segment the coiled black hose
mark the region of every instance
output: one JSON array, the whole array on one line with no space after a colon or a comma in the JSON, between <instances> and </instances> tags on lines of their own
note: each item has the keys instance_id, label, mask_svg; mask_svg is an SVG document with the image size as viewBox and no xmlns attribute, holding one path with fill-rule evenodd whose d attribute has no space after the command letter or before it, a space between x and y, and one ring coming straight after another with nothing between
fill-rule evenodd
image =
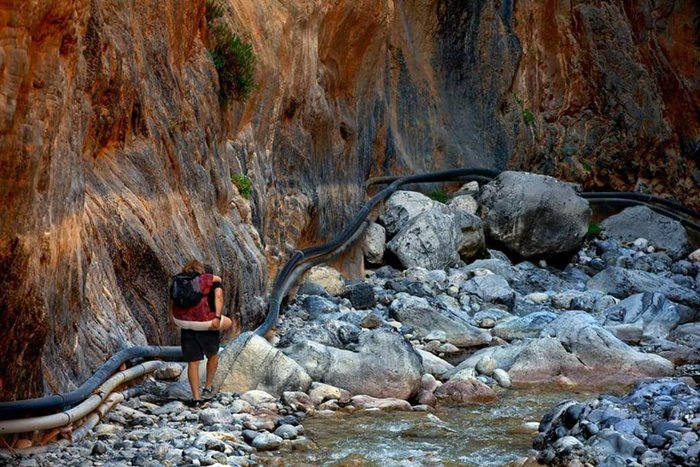
<instances>
[{"instance_id":1,"label":"coiled black hose","mask_svg":"<svg viewBox=\"0 0 700 467\"><path fill-rule=\"evenodd\" d=\"M68 393L17 401L4 402L0 403L0 420L8 420L30 416L37 416L68 409L82 402L119 369L122 364L128 361L143 358L160 358L172 360L183 359L181 346L135 346L119 351L108 360L82 385L77 389Z\"/></svg>"}]
</instances>

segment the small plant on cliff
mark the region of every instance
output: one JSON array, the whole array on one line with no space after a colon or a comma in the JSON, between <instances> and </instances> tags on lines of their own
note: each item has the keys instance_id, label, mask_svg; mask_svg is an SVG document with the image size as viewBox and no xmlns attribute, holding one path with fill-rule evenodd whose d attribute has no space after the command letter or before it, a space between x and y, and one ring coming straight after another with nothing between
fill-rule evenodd
<instances>
[{"instance_id":1,"label":"small plant on cliff","mask_svg":"<svg viewBox=\"0 0 700 467\"><path fill-rule=\"evenodd\" d=\"M531 126L535 123L535 118L533 113L530 109L525 107L523 101L518 94L514 91L513 96L515 101L520 108L523 121L527 126Z\"/></svg>"},{"instance_id":2,"label":"small plant on cliff","mask_svg":"<svg viewBox=\"0 0 700 467\"><path fill-rule=\"evenodd\" d=\"M224 106L231 100L245 101L252 91L254 87L255 56L253 52L252 45L244 42L224 24L218 24L213 31L214 39L214 47L210 53L219 77L219 96L221 101Z\"/></svg>"},{"instance_id":3,"label":"small plant on cliff","mask_svg":"<svg viewBox=\"0 0 700 467\"><path fill-rule=\"evenodd\" d=\"M219 97L222 105L226 106L230 100L236 100L245 101L252 91L255 85L254 81L255 57L251 44L243 42L239 36L232 31L223 18L226 11L223 0L206 0L206 8L205 12L207 23L211 31L210 40L213 46L209 51L215 66L219 79Z\"/></svg>"},{"instance_id":4,"label":"small plant on cliff","mask_svg":"<svg viewBox=\"0 0 700 467\"><path fill-rule=\"evenodd\" d=\"M602 229L600 225L596 223L590 223L588 228L587 237L587 238L592 239L598 237L598 236L602 231Z\"/></svg>"},{"instance_id":5,"label":"small plant on cliff","mask_svg":"<svg viewBox=\"0 0 700 467\"><path fill-rule=\"evenodd\" d=\"M205 12L207 23L212 23L214 20L223 16L225 11L223 5L220 0L206 0L206 10Z\"/></svg>"},{"instance_id":6,"label":"small plant on cliff","mask_svg":"<svg viewBox=\"0 0 700 467\"><path fill-rule=\"evenodd\" d=\"M430 198L443 204L447 202L448 198L448 194L443 190L436 190L429 194Z\"/></svg>"},{"instance_id":7,"label":"small plant on cliff","mask_svg":"<svg viewBox=\"0 0 700 467\"><path fill-rule=\"evenodd\" d=\"M237 188L241 196L245 199L250 199L252 192L252 182L250 178L245 175L240 173L237 173L232 176L232 182Z\"/></svg>"}]
</instances>

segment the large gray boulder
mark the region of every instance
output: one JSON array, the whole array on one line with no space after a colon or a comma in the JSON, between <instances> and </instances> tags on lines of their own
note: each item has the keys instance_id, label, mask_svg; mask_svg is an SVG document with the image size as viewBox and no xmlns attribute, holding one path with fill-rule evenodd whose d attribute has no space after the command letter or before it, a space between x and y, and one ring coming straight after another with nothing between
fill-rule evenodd
<instances>
[{"instance_id":1,"label":"large gray boulder","mask_svg":"<svg viewBox=\"0 0 700 467\"><path fill-rule=\"evenodd\" d=\"M700 306L700 296L694 291L679 285L670 279L656 274L635 270L630 270L618 267L608 267L590 279L587 284L587 288L601 291L618 298L626 298L634 294L648 292L658 292L672 301L694 307Z\"/></svg>"},{"instance_id":2,"label":"large gray boulder","mask_svg":"<svg viewBox=\"0 0 700 467\"><path fill-rule=\"evenodd\" d=\"M639 238L647 239L652 245L664 249L671 258L678 259L685 257L691 250L686 230L679 222L657 213L645 206L637 206L624 209L618 214L607 218L600 224L608 237L627 242L631 242Z\"/></svg>"},{"instance_id":3,"label":"large gray boulder","mask_svg":"<svg viewBox=\"0 0 700 467\"><path fill-rule=\"evenodd\" d=\"M284 391L306 391L311 384L312 380L305 370L292 359L286 356L263 338L251 332L247 332L242 334L220 352L218 368L213 384L214 389L220 391L237 392L241 393L251 390L261 390L280 398Z\"/></svg>"},{"instance_id":4,"label":"large gray boulder","mask_svg":"<svg viewBox=\"0 0 700 467\"><path fill-rule=\"evenodd\" d=\"M438 205L432 209L421 213L407 223L394 237L387 245L388 249L397 257L404 267L423 267L427 269L446 269L456 264L460 259L458 252L459 243L462 238L462 233L456 215L443 205Z\"/></svg>"},{"instance_id":5,"label":"large gray boulder","mask_svg":"<svg viewBox=\"0 0 700 467\"><path fill-rule=\"evenodd\" d=\"M623 325L637 327L643 343L652 341L655 339L666 338L671 331L677 327L681 320L681 314L674 303L666 299L663 295L656 293L645 293L633 295L621 301L616 305L606 310L604 324L608 329Z\"/></svg>"},{"instance_id":6,"label":"large gray boulder","mask_svg":"<svg viewBox=\"0 0 700 467\"><path fill-rule=\"evenodd\" d=\"M484 356L490 356L495 359L498 367L507 371L514 386L563 384L584 389L602 389L626 386L641 378L671 376L674 372L674 365L669 361L656 355L639 352L618 339L586 313L572 311L564 313L547 325L538 338L511 345L487 348L476 352L446 375L450 377L462 370L475 367Z\"/></svg>"},{"instance_id":7,"label":"large gray boulder","mask_svg":"<svg viewBox=\"0 0 700 467\"><path fill-rule=\"evenodd\" d=\"M441 204L420 193L411 191L397 191L385 202L378 219L384 227L386 231L386 235L390 238L397 234L401 230L412 220L422 213L428 211L432 210Z\"/></svg>"},{"instance_id":8,"label":"large gray boulder","mask_svg":"<svg viewBox=\"0 0 700 467\"><path fill-rule=\"evenodd\" d=\"M526 258L549 256L576 251L581 245L586 235L591 217L591 210L587 201L577 195L575 185L559 181L555 178L523 172L504 171L492 181L483 187L480 197L480 211L486 235Z\"/></svg>"},{"instance_id":9,"label":"large gray boulder","mask_svg":"<svg viewBox=\"0 0 700 467\"><path fill-rule=\"evenodd\" d=\"M421 358L405 338L393 331L378 329L361 334L356 352L326 346L312 341L298 342L289 347L281 349L285 354L300 364L314 380L345 389L354 394L364 394L381 398L393 397L406 400L412 396L420 386L420 380L423 373Z\"/></svg>"},{"instance_id":10,"label":"large gray boulder","mask_svg":"<svg viewBox=\"0 0 700 467\"><path fill-rule=\"evenodd\" d=\"M671 376L675 370L673 364L667 360L655 355L638 352L617 338L586 313L573 311L564 313L551 323L543 331L540 338L533 341L522 351L514 364L508 370L514 384L555 381L560 375L566 377L574 384L581 387L602 387L627 385L643 377L658 377Z\"/></svg>"},{"instance_id":11,"label":"large gray boulder","mask_svg":"<svg viewBox=\"0 0 700 467\"><path fill-rule=\"evenodd\" d=\"M468 347L486 345L492 340L490 334L472 325L468 320L468 316L464 313L457 313L443 307L434 306L424 298L411 296L400 292L390 306L389 310L391 317L403 324L411 325L419 336L425 337L433 331L445 331L447 342L458 347Z\"/></svg>"}]
</instances>

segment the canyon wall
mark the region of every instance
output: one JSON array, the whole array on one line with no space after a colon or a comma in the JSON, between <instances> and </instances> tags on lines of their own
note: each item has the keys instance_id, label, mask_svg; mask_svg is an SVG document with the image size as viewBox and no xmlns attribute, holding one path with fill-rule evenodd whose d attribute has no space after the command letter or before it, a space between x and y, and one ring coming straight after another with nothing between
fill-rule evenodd
<instances>
[{"instance_id":1,"label":"canyon wall","mask_svg":"<svg viewBox=\"0 0 700 467\"><path fill-rule=\"evenodd\" d=\"M342 227L364 198L364 181L368 176L418 172L462 166L528 169L580 182L589 187L648 190L699 206L697 158L700 154L700 13L697 2L687 1L338 0L220 1L226 11L220 20L254 46L257 86L247 101L219 105L217 74L206 47L211 46L205 1L39 0L31 2L0 0L0 339L8 344L0 371L0 401L74 388L115 351L133 344L177 344L177 332L169 320L166 290L169 278L190 256L209 260L225 278L227 310L247 329L263 317L266 288L281 262L295 250L327 239ZM251 200L242 199L230 178L241 171L254 181Z\"/></svg>"}]
</instances>

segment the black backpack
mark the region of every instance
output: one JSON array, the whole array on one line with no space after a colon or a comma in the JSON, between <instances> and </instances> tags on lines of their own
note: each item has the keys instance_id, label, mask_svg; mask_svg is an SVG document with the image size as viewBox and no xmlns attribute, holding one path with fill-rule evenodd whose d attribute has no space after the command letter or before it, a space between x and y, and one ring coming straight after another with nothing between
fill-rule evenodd
<instances>
[{"instance_id":1,"label":"black backpack","mask_svg":"<svg viewBox=\"0 0 700 467\"><path fill-rule=\"evenodd\" d=\"M195 273L179 273L173 277L170 289L170 296L176 306L182 308L188 308L196 305L202 300L202 295L199 284L199 274Z\"/></svg>"}]
</instances>

